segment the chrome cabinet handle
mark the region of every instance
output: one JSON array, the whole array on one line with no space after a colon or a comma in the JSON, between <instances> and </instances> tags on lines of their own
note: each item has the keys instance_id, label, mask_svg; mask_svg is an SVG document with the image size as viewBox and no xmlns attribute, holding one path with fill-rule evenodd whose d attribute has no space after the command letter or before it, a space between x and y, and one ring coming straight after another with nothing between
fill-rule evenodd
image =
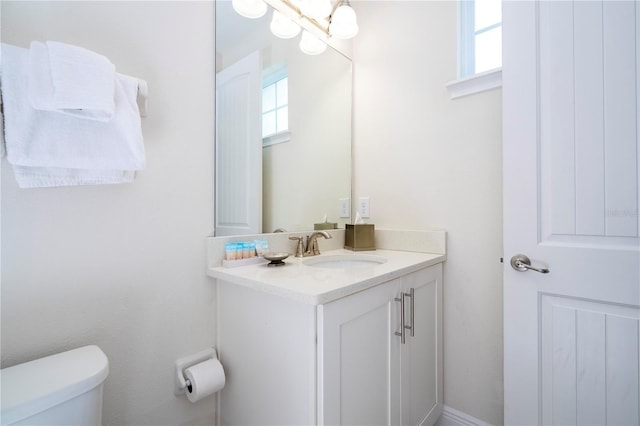
<instances>
[{"instance_id":1,"label":"chrome cabinet handle","mask_svg":"<svg viewBox=\"0 0 640 426\"><path fill-rule=\"evenodd\" d=\"M414 316L415 308L415 302L414 304L415 298L415 290L414 288L410 288L410 292L409 294L403 293L407 296L411 298L410 309L411 309L410 316L410 325L404 327L410 330L410 336L414 338L414 334L415 315Z\"/></svg>"},{"instance_id":2,"label":"chrome cabinet handle","mask_svg":"<svg viewBox=\"0 0 640 426\"><path fill-rule=\"evenodd\" d=\"M513 269L517 271L524 272L528 270L532 270L541 273L546 274L550 272L548 268L538 268L531 266L531 262L529 258L525 255L521 254L517 254L511 258L510 263Z\"/></svg>"},{"instance_id":3,"label":"chrome cabinet handle","mask_svg":"<svg viewBox=\"0 0 640 426\"><path fill-rule=\"evenodd\" d=\"M415 305L414 301L415 289L411 288L409 293L402 292L400 296L393 299L401 304L401 318L400 322L401 326L401 331L395 333L395 335L401 337L401 343L404 344L406 343L406 330L410 330L410 336L414 338L414 325L415 317L414 313L415 309L414 310ZM405 301L406 297L411 298L410 309L411 309L410 316L410 325L405 325Z\"/></svg>"},{"instance_id":4,"label":"chrome cabinet handle","mask_svg":"<svg viewBox=\"0 0 640 426\"><path fill-rule=\"evenodd\" d=\"M400 326L401 331L399 332L395 331L395 335L401 337L401 344L405 344L406 342L406 335L405 330L406 328L404 324L405 320L405 294L407 294L403 292L400 298L396 297L394 300L398 302L400 302L401 310L401 317L400 322L401 328Z\"/></svg>"}]
</instances>

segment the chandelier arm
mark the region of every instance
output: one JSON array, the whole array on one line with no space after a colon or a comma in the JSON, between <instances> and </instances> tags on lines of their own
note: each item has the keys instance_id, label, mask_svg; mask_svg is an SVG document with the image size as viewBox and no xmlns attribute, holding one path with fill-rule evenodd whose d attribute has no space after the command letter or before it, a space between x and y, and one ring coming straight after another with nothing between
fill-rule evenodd
<instances>
[{"instance_id":1,"label":"chandelier arm","mask_svg":"<svg viewBox=\"0 0 640 426\"><path fill-rule=\"evenodd\" d=\"M328 24L324 25L316 20L303 14L299 8L289 0L265 0L266 3L296 22L302 27L317 35L328 39L330 35Z\"/></svg>"}]
</instances>

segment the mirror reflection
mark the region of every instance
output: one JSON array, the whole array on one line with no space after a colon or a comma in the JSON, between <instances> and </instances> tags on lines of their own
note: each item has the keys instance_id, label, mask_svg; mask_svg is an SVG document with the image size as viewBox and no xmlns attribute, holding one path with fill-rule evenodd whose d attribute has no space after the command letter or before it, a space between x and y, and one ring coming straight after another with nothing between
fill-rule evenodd
<instances>
[{"instance_id":1,"label":"mirror reflection","mask_svg":"<svg viewBox=\"0 0 640 426\"><path fill-rule=\"evenodd\" d=\"M230 1L217 1L216 6L216 116L215 236L273 232L278 229L289 231L311 230L326 217L328 222L337 223L339 228L350 222L350 217L340 217L340 200L351 198L351 100L352 90L351 61L330 46L320 55L308 55L301 52L298 37L287 39L276 38L269 30L271 11L259 19L245 19L234 12Z\"/></svg>"}]
</instances>

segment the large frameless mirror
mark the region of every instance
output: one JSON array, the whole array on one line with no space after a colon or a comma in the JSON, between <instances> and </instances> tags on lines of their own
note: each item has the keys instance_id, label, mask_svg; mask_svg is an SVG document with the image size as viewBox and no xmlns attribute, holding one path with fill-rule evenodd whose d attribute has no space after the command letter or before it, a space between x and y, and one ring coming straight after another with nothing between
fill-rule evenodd
<instances>
[{"instance_id":1,"label":"large frameless mirror","mask_svg":"<svg viewBox=\"0 0 640 426\"><path fill-rule=\"evenodd\" d=\"M318 55L308 55L299 50L300 37L285 39L274 37L269 28L272 16L271 10L259 19L243 18L234 11L230 1L216 1L216 101L215 236L274 232L278 230L295 231L310 230L326 216L328 222L338 223L339 228L350 222L350 217L341 217L340 205L350 205L351 189L351 138L352 70L350 59L330 47Z\"/></svg>"}]
</instances>

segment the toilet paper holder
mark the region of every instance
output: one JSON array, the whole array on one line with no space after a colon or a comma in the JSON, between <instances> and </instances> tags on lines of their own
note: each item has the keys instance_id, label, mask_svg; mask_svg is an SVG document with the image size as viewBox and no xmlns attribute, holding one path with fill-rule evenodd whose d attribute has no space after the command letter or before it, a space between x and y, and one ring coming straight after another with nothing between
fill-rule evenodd
<instances>
[{"instance_id":1,"label":"toilet paper holder","mask_svg":"<svg viewBox=\"0 0 640 426\"><path fill-rule=\"evenodd\" d=\"M174 394L179 395L184 394L186 390L191 384L188 379L185 378L184 374L184 370L201 362L211 359L217 359L217 353L215 349L209 348L192 355L181 358L175 361L175 381Z\"/></svg>"}]
</instances>

